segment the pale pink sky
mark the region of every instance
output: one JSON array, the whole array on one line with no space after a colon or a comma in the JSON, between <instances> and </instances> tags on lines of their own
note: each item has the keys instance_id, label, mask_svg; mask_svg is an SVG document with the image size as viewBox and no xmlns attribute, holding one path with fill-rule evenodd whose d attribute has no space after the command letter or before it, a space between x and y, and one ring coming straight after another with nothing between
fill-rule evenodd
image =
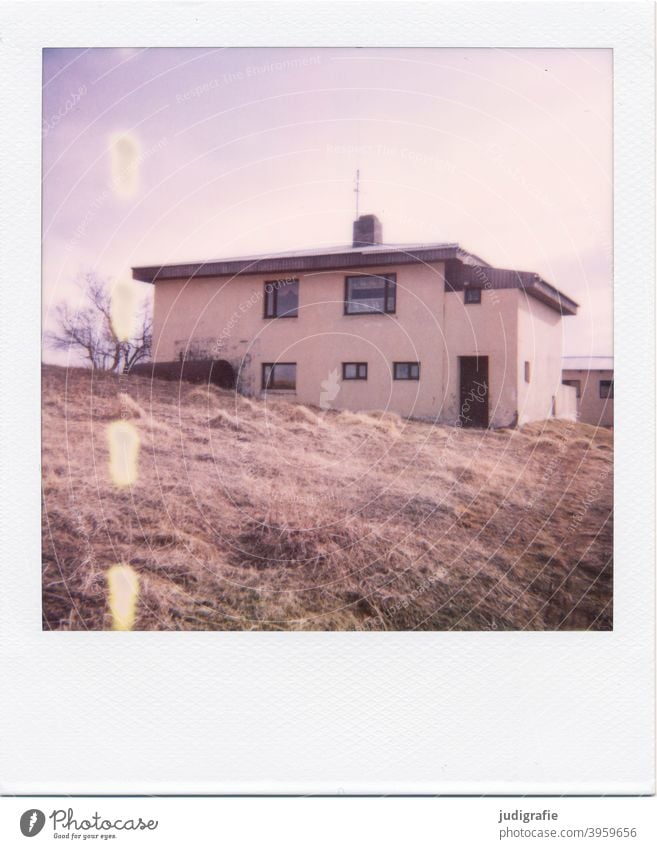
<instances>
[{"instance_id":1,"label":"pale pink sky","mask_svg":"<svg viewBox=\"0 0 657 849\"><path fill-rule=\"evenodd\" d=\"M565 320L566 354L612 354L612 55L610 50L358 49L122 49L53 49L44 51L43 136L43 284L45 325L54 301L75 296L72 283L79 269L93 267L108 278L126 276L131 265L349 243L355 210L354 173L361 170L361 212L377 214L382 219L385 242L454 241L499 267L536 271L581 304L579 317ZM109 145L114 134L130 132L138 144L138 183L134 196L124 198L113 189Z\"/></svg>"}]
</instances>

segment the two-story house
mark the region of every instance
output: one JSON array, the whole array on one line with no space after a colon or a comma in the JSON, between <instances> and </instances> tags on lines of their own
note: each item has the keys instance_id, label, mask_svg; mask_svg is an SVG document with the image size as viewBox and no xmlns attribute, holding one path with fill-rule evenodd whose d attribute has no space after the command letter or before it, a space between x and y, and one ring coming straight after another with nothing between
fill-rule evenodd
<instances>
[{"instance_id":1,"label":"two-story house","mask_svg":"<svg viewBox=\"0 0 657 849\"><path fill-rule=\"evenodd\" d=\"M354 224L352 245L209 261L133 268L133 278L155 284L153 351L154 362L199 358L228 361L233 367L239 389L248 394L287 396L305 404L349 410L389 410L408 416L467 426L509 426L552 417L575 417L575 390L562 384L562 319L577 312L577 304L536 274L495 268L455 244L383 244L381 223L375 215L363 215Z\"/></svg>"}]
</instances>

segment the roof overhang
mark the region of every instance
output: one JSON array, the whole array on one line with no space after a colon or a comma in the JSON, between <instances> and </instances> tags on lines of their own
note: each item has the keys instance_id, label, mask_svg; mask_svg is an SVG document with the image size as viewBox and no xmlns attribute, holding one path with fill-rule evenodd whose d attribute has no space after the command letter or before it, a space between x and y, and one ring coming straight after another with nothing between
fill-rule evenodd
<instances>
[{"instance_id":1,"label":"roof overhang","mask_svg":"<svg viewBox=\"0 0 657 849\"><path fill-rule=\"evenodd\" d=\"M459 262L447 264L445 287L447 291L462 291L467 285L476 288L496 290L507 289L520 289L563 315L576 315L578 304L535 273L477 265L467 266Z\"/></svg>"},{"instance_id":2,"label":"roof overhang","mask_svg":"<svg viewBox=\"0 0 657 849\"><path fill-rule=\"evenodd\" d=\"M565 315L576 315L579 305L574 301L538 276L522 288L530 295Z\"/></svg>"},{"instance_id":3,"label":"roof overhang","mask_svg":"<svg viewBox=\"0 0 657 849\"><path fill-rule=\"evenodd\" d=\"M378 251L333 253L289 256L275 256L190 263L156 266L141 266L132 268L133 278L142 282L153 283L166 280L245 275L282 274L355 268L439 262L456 259L467 264L483 264L479 258L463 250L457 245L447 245L439 247L405 251L398 248Z\"/></svg>"}]
</instances>

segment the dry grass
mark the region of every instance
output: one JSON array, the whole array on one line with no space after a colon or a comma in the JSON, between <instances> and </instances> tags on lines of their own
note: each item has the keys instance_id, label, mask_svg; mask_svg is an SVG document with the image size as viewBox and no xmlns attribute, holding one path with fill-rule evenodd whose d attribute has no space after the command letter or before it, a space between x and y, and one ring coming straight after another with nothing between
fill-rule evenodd
<instances>
[{"instance_id":1,"label":"dry grass","mask_svg":"<svg viewBox=\"0 0 657 849\"><path fill-rule=\"evenodd\" d=\"M142 589L136 625L139 629L353 630L610 629L612 625L612 435L609 430L558 422L539 423L514 431L469 431L404 420L392 414L330 413L277 401L252 401L225 390L43 367L43 609L45 629L101 629L109 627L105 575L112 563L129 563L138 572ZM131 420L141 435L139 478L133 489L114 488L108 474L107 424L120 415Z\"/></svg>"}]
</instances>

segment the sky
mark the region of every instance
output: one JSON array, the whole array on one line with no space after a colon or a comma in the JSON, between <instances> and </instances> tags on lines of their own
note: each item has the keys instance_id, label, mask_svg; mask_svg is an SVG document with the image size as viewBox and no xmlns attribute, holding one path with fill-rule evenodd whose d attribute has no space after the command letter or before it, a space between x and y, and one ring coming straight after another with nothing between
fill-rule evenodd
<instances>
[{"instance_id":1,"label":"sky","mask_svg":"<svg viewBox=\"0 0 657 849\"><path fill-rule=\"evenodd\" d=\"M612 355L612 55L610 50L236 48L106 49L47 49L43 55L43 304L45 329L52 326L52 308L58 301L80 302L76 279L90 269L109 281L130 277L130 267L350 243L356 210L355 172L360 169L360 212L379 215L385 242L456 242L495 266L536 272L580 304L579 316L565 320L565 355ZM45 352L48 362L64 361L61 355Z\"/></svg>"}]
</instances>

